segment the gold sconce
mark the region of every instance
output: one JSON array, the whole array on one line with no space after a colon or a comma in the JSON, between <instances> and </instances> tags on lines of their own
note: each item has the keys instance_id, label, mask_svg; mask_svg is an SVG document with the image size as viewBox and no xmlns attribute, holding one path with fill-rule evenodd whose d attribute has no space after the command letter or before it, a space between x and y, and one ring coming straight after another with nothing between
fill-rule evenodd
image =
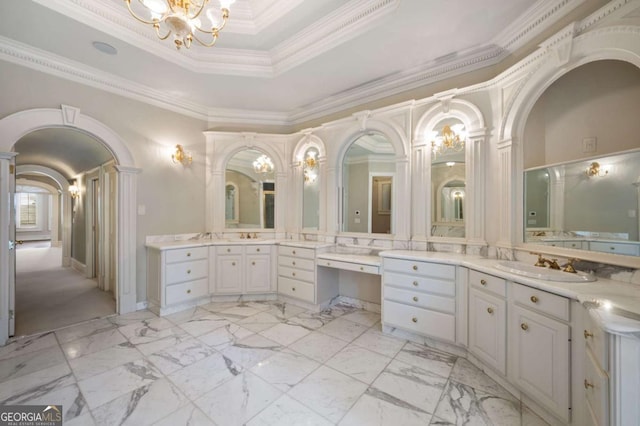
<instances>
[{"instance_id":1,"label":"gold sconce","mask_svg":"<svg viewBox=\"0 0 640 426\"><path fill-rule=\"evenodd\" d=\"M77 181L74 181L72 185L69 186L68 190L71 197L75 199L75 198L79 197L79 188L77 184Z\"/></svg>"},{"instance_id":2,"label":"gold sconce","mask_svg":"<svg viewBox=\"0 0 640 426\"><path fill-rule=\"evenodd\" d=\"M602 166L597 162L592 162L589 166L585 172L588 177L602 177L606 176L609 172L608 168L604 166Z\"/></svg>"},{"instance_id":3,"label":"gold sconce","mask_svg":"<svg viewBox=\"0 0 640 426\"><path fill-rule=\"evenodd\" d=\"M447 151L453 151L457 152L463 150L465 145L466 135L465 129L463 124L459 123L452 126L446 125L444 126L440 135L435 136L435 138L432 142L432 149L434 157Z\"/></svg>"},{"instance_id":4,"label":"gold sconce","mask_svg":"<svg viewBox=\"0 0 640 426\"><path fill-rule=\"evenodd\" d=\"M192 156L190 152L185 152L183 146L177 143L175 152L171 156L173 162L177 164L179 163L185 166L192 164Z\"/></svg>"},{"instance_id":5,"label":"gold sconce","mask_svg":"<svg viewBox=\"0 0 640 426\"><path fill-rule=\"evenodd\" d=\"M304 182L310 184L315 182L318 176L317 173L317 158L318 152L314 150L310 149L306 153L305 157L303 161L303 172Z\"/></svg>"}]
</instances>

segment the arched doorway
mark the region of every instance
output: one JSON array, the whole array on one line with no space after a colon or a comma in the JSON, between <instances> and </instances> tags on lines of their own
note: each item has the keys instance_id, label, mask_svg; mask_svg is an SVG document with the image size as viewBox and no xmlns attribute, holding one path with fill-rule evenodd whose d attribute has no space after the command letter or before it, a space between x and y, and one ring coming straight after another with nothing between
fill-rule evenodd
<instances>
[{"instance_id":1,"label":"arched doorway","mask_svg":"<svg viewBox=\"0 0 640 426\"><path fill-rule=\"evenodd\" d=\"M136 175L140 170L136 169L133 157L121 138L112 130L98 121L82 114L78 108L64 106L60 109L36 109L19 112L0 120L0 199L7 200L12 191L15 177L15 153L12 148L20 138L33 131L45 128L72 128L91 136L102 143L113 155L115 161L117 201L116 222L116 262L118 266L116 272L117 298L116 309L119 314L136 311L136 287L135 283L136 263L136 216L135 212L136 192ZM0 211L0 344L5 344L9 336L9 321L13 313L9 301L10 288L13 284L13 269L8 267L15 259L15 253L10 246L12 235L9 230L10 218L9 209L3 207Z\"/></svg>"}]
</instances>

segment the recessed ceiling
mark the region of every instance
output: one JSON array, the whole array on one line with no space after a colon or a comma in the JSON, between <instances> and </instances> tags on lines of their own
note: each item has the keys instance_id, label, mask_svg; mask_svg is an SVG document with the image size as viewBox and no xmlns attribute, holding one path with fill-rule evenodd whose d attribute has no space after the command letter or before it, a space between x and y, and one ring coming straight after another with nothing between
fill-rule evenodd
<instances>
[{"instance_id":1,"label":"recessed ceiling","mask_svg":"<svg viewBox=\"0 0 640 426\"><path fill-rule=\"evenodd\" d=\"M22 0L0 2L0 45L14 62L44 70L50 65L51 72L76 81L163 103L169 108L212 121L234 119L249 122L257 117L282 124L300 122L348 108L358 104L496 63L580 5L585 0L436 0L238 0L232 5L229 24L222 32L215 48L196 46L178 51L170 40L158 40L151 26L140 24L128 13L124 0ZM106 43L117 49L118 55L104 55L92 47L94 41Z\"/></svg>"}]
</instances>

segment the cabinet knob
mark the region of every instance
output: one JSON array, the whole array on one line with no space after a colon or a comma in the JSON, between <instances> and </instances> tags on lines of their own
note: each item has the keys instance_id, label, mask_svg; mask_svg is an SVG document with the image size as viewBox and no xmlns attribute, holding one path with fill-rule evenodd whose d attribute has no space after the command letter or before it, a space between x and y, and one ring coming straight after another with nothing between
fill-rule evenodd
<instances>
[{"instance_id":1,"label":"cabinet knob","mask_svg":"<svg viewBox=\"0 0 640 426\"><path fill-rule=\"evenodd\" d=\"M486 280L482 279L481 278L480 283L481 285L486 286L487 283Z\"/></svg>"},{"instance_id":2,"label":"cabinet knob","mask_svg":"<svg viewBox=\"0 0 640 426\"><path fill-rule=\"evenodd\" d=\"M292 287L292 291L296 291L296 288L294 287Z\"/></svg>"},{"instance_id":3,"label":"cabinet knob","mask_svg":"<svg viewBox=\"0 0 640 426\"><path fill-rule=\"evenodd\" d=\"M413 299L414 302L418 302L418 300L419 300L417 296L414 296Z\"/></svg>"},{"instance_id":4,"label":"cabinet knob","mask_svg":"<svg viewBox=\"0 0 640 426\"><path fill-rule=\"evenodd\" d=\"M413 317L412 320L412 322L417 323L418 321L417 317Z\"/></svg>"},{"instance_id":5,"label":"cabinet knob","mask_svg":"<svg viewBox=\"0 0 640 426\"><path fill-rule=\"evenodd\" d=\"M532 303L536 303L540 300L535 296L536 295L532 296L531 295L530 299Z\"/></svg>"},{"instance_id":6,"label":"cabinet knob","mask_svg":"<svg viewBox=\"0 0 640 426\"><path fill-rule=\"evenodd\" d=\"M232 266L235 266L236 264L236 262L232 262Z\"/></svg>"},{"instance_id":7,"label":"cabinet knob","mask_svg":"<svg viewBox=\"0 0 640 426\"><path fill-rule=\"evenodd\" d=\"M594 337L593 333L592 333L585 329L584 332L584 338L587 339L590 337Z\"/></svg>"},{"instance_id":8,"label":"cabinet knob","mask_svg":"<svg viewBox=\"0 0 640 426\"><path fill-rule=\"evenodd\" d=\"M295 260L294 262L293 260L292 265L295 266L296 264Z\"/></svg>"},{"instance_id":9,"label":"cabinet knob","mask_svg":"<svg viewBox=\"0 0 640 426\"><path fill-rule=\"evenodd\" d=\"M187 255L187 257L191 257L191 252L188 252Z\"/></svg>"},{"instance_id":10,"label":"cabinet knob","mask_svg":"<svg viewBox=\"0 0 640 426\"><path fill-rule=\"evenodd\" d=\"M417 281L413 281L413 283L412 284L417 287L418 286L418 282Z\"/></svg>"},{"instance_id":11,"label":"cabinet knob","mask_svg":"<svg viewBox=\"0 0 640 426\"><path fill-rule=\"evenodd\" d=\"M294 251L293 249L292 254L295 255L296 253L295 249Z\"/></svg>"},{"instance_id":12,"label":"cabinet knob","mask_svg":"<svg viewBox=\"0 0 640 426\"><path fill-rule=\"evenodd\" d=\"M326 265L329 266L330 264L330 262L327 262Z\"/></svg>"},{"instance_id":13,"label":"cabinet knob","mask_svg":"<svg viewBox=\"0 0 640 426\"><path fill-rule=\"evenodd\" d=\"M616 248L612 246L611 248L610 246L610 250L614 251L615 249Z\"/></svg>"},{"instance_id":14,"label":"cabinet knob","mask_svg":"<svg viewBox=\"0 0 640 426\"><path fill-rule=\"evenodd\" d=\"M360 269L360 271L363 271L364 269L365 268L361 266Z\"/></svg>"},{"instance_id":15,"label":"cabinet knob","mask_svg":"<svg viewBox=\"0 0 640 426\"><path fill-rule=\"evenodd\" d=\"M187 292L187 294L190 294L191 293L191 289L188 289Z\"/></svg>"},{"instance_id":16,"label":"cabinet knob","mask_svg":"<svg viewBox=\"0 0 640 426\"><path fill-rule=\"evenodd\" d=\"M227 252L230 252L232 250L229 248L227 248Z\"/></svg>"},{"instance_id":17,"label":"cabinet knob","mask_svg":"<svg viewBox=\"0 0 640 426\"><path fill-rule=\"evenodd\" d=\"M255 266L255 261L252 261L252 266Z\"/></svg>"},{"instance_id":18,"label":"cabinet knob","mask_svg":"<svg viewBox=\"0 0 640 426\"><path fill-rule=\"evenodd\" d=\"M256 251L259 252L260 252L260 248L257 248Z\"/></svg>"},{"instance_id":19,"label":"cabinet knob","mask_svg":"<svg viewBox=\"0 0 640 426\"><path fill-rule=\"evenodd\" d=\"M490 307L486 309L488 310L486 311L490 314L493 314L494 313L494 309Z\"/></svg>"},{"instance_id":20,"label":"cabinet knob","mask_svg":"<svg viewBox=\"0 0 640 426\"><path fill-rule=\"evenodd\" d=\"M187 269L187 274L190 274L191 272L190 268L188 271Z\"/></svg>"},{"instance_id":21,"label":"cabinet knob","mask_svg":"<svg viewBox=\"0 0 640 426\"><path fill-rule=\"evenodd\" d=\"M294 272L292 272L292 276L294 276L295 278L296 274L295 272Z\"/></svg>"},{"instance_id":22,"label":"cabinet knob","mask_svg":"<svg viewBox=\"0 0 640 426\"><path fill-rule=\"evenodd\" d=\"M585 389L594 388L594 385L591 383L586 379L584 381L584 385Z\"/></svg>"},{"instance_id":23,"label":"cabinet knob","mask_svg":"<svg viewBox=\"0 0 640 426\"><path fill-rule=\"evenodd\" d=\"M418 266L417 265L413 265L413 270L416 271L418 270Z\"/></svg>"},{"instance_id":24,"label":"cabinet knob","mask_svg":"<svg viewBox=\"0 0 640 426\"><path fill-rule=\"evenodd\" d=\"M528 324L524 323L521 324L521 329L525 331L527 331L529 327Z\"/></svg>"}]
</instances>

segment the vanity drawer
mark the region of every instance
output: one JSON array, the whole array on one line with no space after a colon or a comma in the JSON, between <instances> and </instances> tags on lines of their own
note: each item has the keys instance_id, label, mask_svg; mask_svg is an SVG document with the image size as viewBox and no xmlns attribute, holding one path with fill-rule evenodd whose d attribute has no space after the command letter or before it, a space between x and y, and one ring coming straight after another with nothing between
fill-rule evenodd
<instances>
[{"instance_id":1,"label":"vanity drawer","mask_svg":"<svg viewBox=\"0 0 640 426\"><path fill-rule=\"evenodd\" d=\"M589 249L593 251L606 252L614 254L629 255L636 256L640 255L640 246L632 244L611 243L603 242L597 242L591 241L589 244Z\"/></svg>"},{"instance_id":2,"label":"vanity drawer","mask_svg":"<svg viewBox=\"0 0 640 426\"><path fill-rule=\"evenodd\" d=\"M423 335L434 337L449 341L455 341L455 316L448 314L432 311L425 309L385 300L383 311L383 319L384 325L394 326Z\"/></svg>"},{"instance_id":3,"label":"vanity drawer","mask_svg":"<svg viewBox=\"0 0 640 426\"><path fill-rule=\"evenodd\" d=\"M208 247L194 247L192 248L179 249L171 250L167 250L165 258L166 263L171 263L202 259L206 259L208 255Z\"/></svg>"},{"instance_id":4,"label":"vanity drawer","mask_svg":"<svg viewBox=\"0 0 640 426\"><path fill-rule=\"evenodd\" d=\"M266 245L248 245L246 246L245 247L245 253L248 254L266 254L266 255L270 254L270 246Z\"/></svg>"},{"instance_id":5,"label":"vanity drawer","mask_svg":"<svg viewBox=\"0 0 640 426\"><path fill-rule=\"evenodd\" d=\"M608 425L608 411L609 401L608 399L609 391L608 387L609 383L608 376L600 370L595 359L591 355L589 351L585 351L585 377L583 382L587 404L594 419L594 423L598 425Z\"/></svg>"},{"instance_id":6,"label":"vanity drawer","mask_svg":"<svg viewBox=\"0 0 640 426\"><path fill-rule=\"evenodd\" d=\"M300 258L315 259L315 250L311 249L295 247L281 245L279 248L279 255L291 256Z\"/></svg>"},{"instance_id":7,"label":"vanity drawer","mask_svg":"<svg viewBox=\"0 0 640 426\"><path fill-rule=\"evenodd\" d=\"M388 272L385 268L384 277L384 285L410 289L414 291L428 292L446 296L454 297L456 293L455 281L414 276L392 272Z\"/></svg>"},{"instance_id":8,"label":"vanity drawer","mask_svg":"<svg viewBox=\"0 0 640 426\"><path fill-rule=\"evenodd\" d=\"M167 286L165 290L166 298L166 306L183 302L208 295L208 280L204 279L198 280Z\"/></svg>"},{"instance_id":9,"label":"vanity drawer","mask_svg":"<svg viewBox=\"0 0 640 426\"><path fill-rule=\"evenodd\" d=\"M285 295L306 301L314 304L314 285L312 284L280 276L278 279L278 292Z\"/></svg>"},{"instance_id":10,"label":"vanity drawer","mask_svg":"<svg viewBox=\"0 0 640 426\"><path fill-rule=\"evenodd\" d=\"M367 265L356 263L347 262L339 261L324 259L318 259L318 265L327 267L360 272L371 274L379 275L380 274L378 266Z\"/></svg>"},{"instance_id":11,"label":"vanity drawer","mask_svg":"<svg viewBox=\"0 0 640 426\"><path fill-rule=\"evenodd\" d=\"M423 308L436 310L442 312L455 314L455 299L453 298L445 297L417 292L385 286L384 291L384 296L385 300L389 300Z\"/></svg>"},{"instance_id":12,"label":"vanity drawer","mask_svg":"<svg viewBox=\"0 0 640 426\"><path fill-rule=\"evenodd\" d=\"M315 273L312 271L301 270L294 268L290 268L280 265L278 268L278 275L282 277L291 278L293 279L306 281L312 283L314 282L314 277Z\"/></svg>"},{"instance_id":13,"label":"vanity drawer","mask_svg":"<svg viewBox=\"0 0 640 426\"><path fill-rule=\"evenodd\" d=\"M504 279L480 272L473 270L469 270L469 282L471 286L485 290L498 295L502 297L506 297L506 282Z\"/></svg>"},{"instance_id":14,"label":"vanity drawer","mask_svg":"<svg viewBox=\"0 0 640 426\"><path fill-rule=\"evenodd\" d=\"M606 333L598 326L593 318L587 313L585 315L585 320L584 329L582 334L585 340L587 348L591 351L600 368L605 371L609 371L608 356L608 347L606 337Z\"/></svg>"},{"instance_id":15,"label":"vanity drawer","mask_svg":"<svg viewBox=\"0 0 640 426\"><path fill-rule=\"evenodd\" d=\"M455 266L434 263L388 258L384 258L384 271L392 271L415 275L432 277L437 278L441 278L455 280Z\"/></svg>"},{"instance_id":16,"label":"vanity drawer","mask_svg":"<svg viewBox=\"0 0 640 426\"><path fill-rule=\"evenodd\" d=\"M185 281L190 281L196 279L208 277L208 260L206 259L194 261L171 264L166 266L166 284L168 285Z\"/></svg>"},{"instance_id":17,"label":"vanity drawer","mask_svg":"<svg viewBox=\"0 0 640 426\"><path fill-rule=\"evenodd\" d=\"M512 294L515 302L532 310L540 312L557 318L565 321L569 321L569 300L564 297L556 295L540 290L516 283L512 283Z\"/></svg>"},{"instance_id":18,"label":"vanity drawer","mask_svg":"<svg viewBox=\"0 0 640 426\"><path fill-rule=\"evenodd\" d=\"M315 268L315 261L313 260L280 255L278 257L278 261L279 265L288 267L292 267L298 269L311 270L312 272Z\"/></svg>"},{"instance_id":19,"label":"vanity drawer","mask_svg":"<svg viewBox=\"0 0 640 426\"><path fill-rule=\"evenodd\" d=\"M587 247L584 247L585 242L579 241L565 241L564 240L563 245L565 248L582 249L587 249Z\"/></svg>"},{"instance_id":20,"label":"vanity drawer","mask_svg":"<svg viewBox=\"0 0 640 426\"><path fill-rule=\"evenodd\" d=\"M220 246L216 247L216 254L218 255L233 254L242 254L243 250L243 246L241 245L234 245L230 246Z\"/></svg>"}]
</instances>

